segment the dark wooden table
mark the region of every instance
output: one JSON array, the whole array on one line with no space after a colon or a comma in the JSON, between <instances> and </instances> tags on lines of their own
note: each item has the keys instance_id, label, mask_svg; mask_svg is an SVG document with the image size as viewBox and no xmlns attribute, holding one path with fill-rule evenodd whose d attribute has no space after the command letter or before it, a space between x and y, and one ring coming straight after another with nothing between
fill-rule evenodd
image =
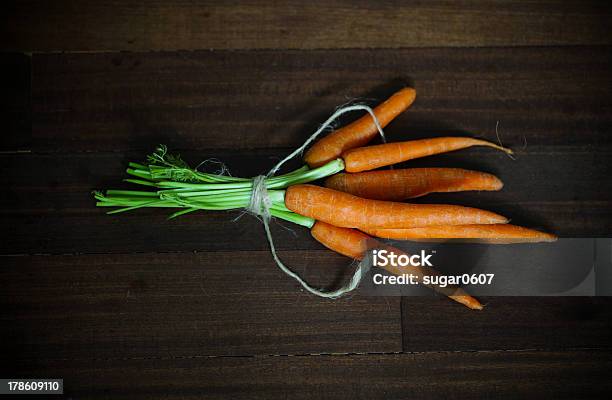
<instances>
[{"instance_id":1,"label":"dark wooden table","mask_svg":"<svg viewBox=\"0 0 612 400\"><path fill-rule=\"evenodd\" d=\"M128 160L138 160L162 142L194 162L213 156L224 161L235 174L256 176L305 139L337 106L357 97L372 105L407 83L419 91L417 103L386 129L391 140L465 133L496 141L495 126L503 143L517 150L516 162L490 150L474 149L421 160L410 164L466 167L497 173L507 185L502 192L432 196L429 201L472 205L497 211L520 223L572 237L607 237L612 233L612 96L610 8L602 2L339 2L251 2L236 6L187 2L21 2L8 6L1 25L2 65L1 206L0 339L3 377L62 377L67 397L127 399L246 398L577 398L610 396L612 301L608 298L487 298L485 311L473 312L441 298L381 298L357 294L332 302L307 295L274 266L260 223L248 215L235 222L233 213L200 213L168 222L165 212L150 210L113 217L94 207L90 190L117 186ZM330 288L349 274L348 260L323 249L305 230L273 226L282 257L312 283Z\"/></svg>"}]
</instances>

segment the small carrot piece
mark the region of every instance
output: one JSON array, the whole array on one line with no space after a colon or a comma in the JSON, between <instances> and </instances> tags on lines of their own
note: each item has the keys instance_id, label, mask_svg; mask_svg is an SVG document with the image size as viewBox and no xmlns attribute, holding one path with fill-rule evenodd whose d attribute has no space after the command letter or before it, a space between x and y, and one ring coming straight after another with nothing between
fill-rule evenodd
<instances>
[{"instance_id":1,"label":"small carrot piece","mask_svg":"<svg viewBox=\"0 0 612 400\"><path fill-rule=\"evenodd\" d=\"M357 147L363 146L373 139L378 135L378 131L371 115L368 113L354 122L339 129L324 137L314 144L306 153L304 157L306 163L312 168L321 166L328 162L337 158L345 151ZM383 128L396 117L413 103L416 97L416 91L412 88L406 88L401 89L384 102L379 105L373 110L381 127Z\"/></svg>"},{"instance_id":2,"label":"small carrot piece","mask_svg":"<svg viewBox=\"0 0 612 400\"><path fill-rule=\"evenodd\" d=\"M368 199L398 201L419 197L434 192L453 192L473 190L482 190L493 191L500 190L503 186L502 181L493 175L487 173L456 168L413 168L409 169L371 171L358 173L339 173L328 178L325 182L326 187Z\"/></svg>"},{"instance_id":3,"label":"small carrot piece","mask_svg":"<svg viewBox=\"0 0 612 400\"><path fill-rule=\"evenodd\" d=\"M317 220L311 229L311 234L315 239L328 248L333 251L343 255L354 259L361 260L366 252L370 249L376 248L377 245L382 245L379 241L360 231L355 229L337 227Z\"/></svg>"},{"instance_id":4,"label":"small carrot piece","mask_svg":"<svg viewBox=\"0 0 612 400\"><path fill-rule=\"evenodd\" d=\"M293 185L286 189L285 204L288 209L301 215L329 223L336 226L351 228L410 228L435 225L455 225L508 223L507 218L489 211L460 206L448 205L412 204L366 199L330 189L312 185Z\"/></svg>"},{"instance_id":5,"label":"small carrot piece","mask_svg":"<svg viewBox=\"0 0 612 400\"><path fill-rule=\"evenodd\" d=\"M405 240L417 240L421 241L429 239L475 239L482 242L502 244L507 243L544 242L551 242L557 240L556 236L552 234L509 224L489 224L485 225L465 225L443 226L435 226L407 229L363 229L370 235L388 239Z\"/></svg>"},{"instance_id":6,"label":"small carrot piece","mask_svg":"<svg viewBox=\"0 0 612 400\"><path fill-rule=\"evenodd\" d=\"M512 150L503 147L483 140L466 137L442 137L438 138L426 139L399 142L356 148L347 151L342 154L345 164L345 170L348 172L357 172L366 171L398 163L409 160L466 148L473 146L484 146L493 148L512 154Z\"/></svg>"},{"instance_id":7,"label":"small carrot piece","mask_svg":"<svg viewBox=\"0 0 612 400\"><path fill-rule=\"evenodd\" d=\"M365 253L369 250L378 248L383 250L383 248L400 256L405 253L398 249L384 244L378 241L364 233L354 229L337 227L320 221L317 221L311 229L311 233L314 238L329 249L343 255L359 260L363 259ZM432 289L443 293L455 301L472 309L481 310L483 307L479 301L460 288L440 288L432 285ZM393 274L400 275L406 273L413 273L419 278L423 276L426 270L419 267L402 267L389 265L385 269ZM427 268L429 274L438 274L434 270Z\"/></svg>"}]
</instances>

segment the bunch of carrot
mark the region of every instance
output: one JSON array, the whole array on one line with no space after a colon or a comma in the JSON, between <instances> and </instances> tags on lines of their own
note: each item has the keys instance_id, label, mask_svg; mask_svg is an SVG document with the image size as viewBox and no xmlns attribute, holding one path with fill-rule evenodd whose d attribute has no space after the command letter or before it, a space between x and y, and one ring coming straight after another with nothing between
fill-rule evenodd
<instances>
[{"instance_id":1,"label":"bunch of carrot","mask_svg":"<svg viewBox=\"0 0 612 400\"><path fill-rule=\"evenodd\" d=\"M314 238L332 250L355 259L361 259L369 249L385 246L372 237L407 240L463 239L482 240L494 243L552 241L556 239L554 235L508 224L508 218L489 211L453 205L413 204L400 202L434 192L452 192L470 190L500 190L503 185L499 179L487 173L453 168L434 168L379 170L374 169L421 157L477 146L490 147L511 154L511 150L486 141L464 137L446 137L364 146L379 134L374 119L367 115L321 139L311 147L305 155L306 166L284 175L269 177L264 182L270 200L269 211L272 216L309 227ZM191 168L177 156L168 155L165 148L161 148L149 158L147 164L131 163L127 171L132 177L127 181L148 187L149 191L133 191L115 190L94 193L99 206L119 207L113 213L144 207L163 207L180 208L171 217L199 210L225 210L245 208L250 204L253 180L203 173ZM411 88L404 88L372 110L382 128L414 102L417 93ZM473 309L483 308L477 300L457 288L453 293L445 293L451 298ZM307 184L326 177L324 187ZM390 267L391 273L408 273L405 269ZM412 272L418 275L425 272L416 268Z\"/></svg>"}]
</instances>

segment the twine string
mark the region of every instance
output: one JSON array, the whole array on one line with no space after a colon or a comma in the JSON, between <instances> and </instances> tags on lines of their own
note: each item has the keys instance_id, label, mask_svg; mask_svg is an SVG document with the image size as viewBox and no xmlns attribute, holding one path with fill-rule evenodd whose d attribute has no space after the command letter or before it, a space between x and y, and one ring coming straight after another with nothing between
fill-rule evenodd
<instances>
[{"instance_id":1,"label":"twine string","mask_svg":"<svg viewBox=\"0 0 612 400\"><path fill-rule=\"evenodd\" d=\"M277 254L269 224L271 218L270 209L272 203L268 195L265 183L265 179L274 175L281 167L286 162L301 154L307 146L326 130L339 116L348 112L359 110L364 110L369 113L384 143L386 141L385 136L377 118L373 111L370 107L363 105L353 105L340 108L321 125L304 143L304 144L295 150L273 167L266 175L259 175L253 179L252 190L248 211L260 217L264 227L273 258L277 265L284 273L297 281L306 291L317 296L325 298L338 298L352 291L358 287L362 279L371 267L366 256L358 265L350 280L344 286L332 291L327 291L314 288L281 261Z\"/></svg>"},{"instance_id":2,"label":"twine string","mask_svg":"<svg viewBox=\"0 0 612 400\"><path fill-rule=\"evenodd\" d=\"M334 113L299 147L282 160L268 172L267 176L273 176L280 168L286 162L292 159L303 152L307 146L319 136L340 116L351 111L364 110L369 113L383 142L386 142L386 138L382 128L373 110L369 106L356 104L357 105L348 106L337 109Z\"/></svg>"}]
</instances>

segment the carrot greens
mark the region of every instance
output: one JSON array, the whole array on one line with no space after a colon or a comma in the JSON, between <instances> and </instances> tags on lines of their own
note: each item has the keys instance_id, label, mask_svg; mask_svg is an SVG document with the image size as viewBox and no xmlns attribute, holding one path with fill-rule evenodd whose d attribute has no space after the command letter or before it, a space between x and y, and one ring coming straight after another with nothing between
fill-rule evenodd
<instances>
[{"instance_id":1,"label":"carrot greens","mask_svg":"<svg viewBox=\"0 0 612 400\"><path fill-rule=\"evenodd\" d=\"M147 207L180 208L168 217L173 218L199 210L226 210L243 209L249 206L253 187L253 179L201 172L192 168L177 155L168 154L166 146L161 146L147 158L148 164L130 162L126 171L131 177L123 180L127 182L147 187L147 190L112 190L93 192L97 201L96 205L102 207L117 207L107 214L115 214ZM310 182L330 176L344 169L344 164L341 159L337 159L313 170L305 166L283 175L267 177L264 181L270 202L270 212L272 216L308 227L314 224L313 219L297 214L287 209L284 203L285 197L285 188L297 184Z\"/></svg>"}]
</instances>

